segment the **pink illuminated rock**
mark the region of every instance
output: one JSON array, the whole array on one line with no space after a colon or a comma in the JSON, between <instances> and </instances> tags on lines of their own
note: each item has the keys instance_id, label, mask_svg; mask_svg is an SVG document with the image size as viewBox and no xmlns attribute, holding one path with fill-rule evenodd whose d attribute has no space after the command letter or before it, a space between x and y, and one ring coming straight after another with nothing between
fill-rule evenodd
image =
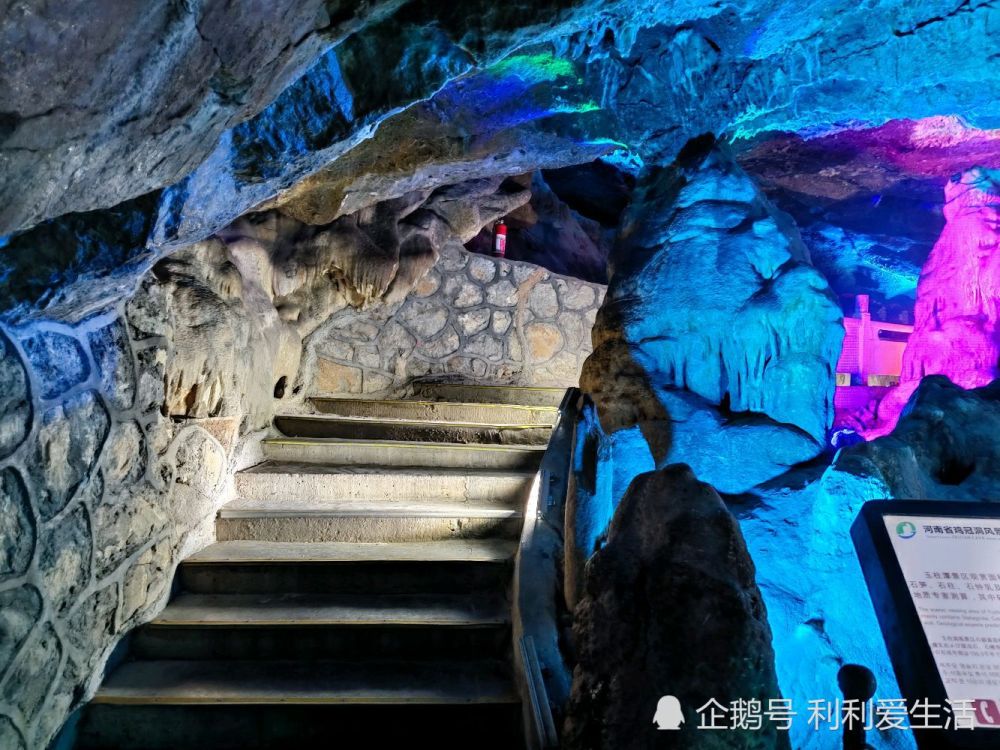
<instances>
[{"instance_id":1,"label":"pink illuminated rock","mask_svg":"<svg viewBox=\"0 0 1000 750\"><path fill-rule=\"evenodd\" d=\"M1000 172L977 167L954 177L946 184L944 214L947 222L923 269L917 291L914 331L904 353L900 385L888 394L879 405L875 425L864 434L868 439L886 434L893 429L903 408L924 376L937 374L946 376L958 386L968 389L984 386L998 377L1000 356Z\"/></svg>"},{"instance_id":2,"label":"pink illuminated rock","mask_svg":"<svg viewBox=\"0 0 1000 750\"><path fill-rule=\"evenodd\" d=\"M816 137L787 133L762 140L737 145L740 164L767 188L780 188L799 194L827 200L844 201L858 196L875 195L898 190L906 183L931 179L945 179L974 165L991 169L1000 169L1000 129L982 129L971 126L956 116L936 116L916 120L896 119L874 128L847 129Z\"/></svg>"}]
</instances>

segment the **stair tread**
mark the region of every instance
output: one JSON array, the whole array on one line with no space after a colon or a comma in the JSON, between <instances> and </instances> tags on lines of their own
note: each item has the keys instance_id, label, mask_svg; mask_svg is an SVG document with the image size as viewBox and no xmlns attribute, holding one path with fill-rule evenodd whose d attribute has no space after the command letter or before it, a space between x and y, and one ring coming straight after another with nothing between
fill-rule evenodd
<instances>
[{"instance_id":1,"label":"stair tread","mask_svg":"<svg viewBox=\"0 0 1000 750\"><path fill-rule=\"evenodd\" d=\"M558 405L538 405L489 402L439 400L418 398L408 399L373 399L330 397L309 397L309 401L314 404L330 403L335 404L343 404L347 403L366 404L374 403L391 406L400 405L404 408L414 405L440 405L444 404L456 408L467 407L471 410L483 408L494 408L498 410L516 410L558 412Z\"/></svg>"},{"instance_id":2,"label":"stair tread","mask_svg":"<svg viewBox=\"0 0 1000 750\"><path fill-rule=\"evenodd\" d=\"M155 704L159 705L227 703L242 704L306 703L353 704L443 704L514 703L518 701L512 682L501 661L375 662L281 661L137 661L123 664L107 678L94 699L95 703Z\"/></svg>"},{"instance_id":3,"label":"stair tread","mask_svg":"<svg viewBox=\"0 0 1000 750\"><path fill-rule=\"evenodd\" d=\"M187 558L183 564L241 563L375 562L480 562L493 563L506 562L512 559L516 549L516 541L497 539L473 540L456 539L440 541L373 543L339 542L313 542L307 543L285 542L231 541L218 542Z\"/></svg>"},{"instance_id":4,"label":"stair tread","mask_svg":"<svg viewBox=\"0 0 1000 750\"><path fill-rule=\"evenodd\" d=\"M459 383L440 382L436 383L413 383L413 390L416 398L428 398L446 401L463 401L502 404L535 404L554 407L560 404L566 393L566 387L510 385L495 384L485 385L470 383Z\"/></svg>"},{"instance_id":5,"label":"stair tread","mask_svg":"<svg viewBox=\"0 0 1000 750\"><path fill-rule=\"evenodd\" d=\"M297 500L240 498L225 505L219 512L220 518L290 517L307 516L330 517L351 517L364 516L380 518L403 517L474 518L519 518L522 514L519 509L499 503L470 502L463 500L397 500L393 499L375 500L325 500L321 499Z\"/></svg>"},{"instance_id":6,"label":"stair tread","mask_svg":"<svg viewBox=\"0 0 1000 750\"><path fill-rule=\"evenodd\" d=\"M336 595L310 594L203 594L181 593L150 623L154 626L205 626L342 625L365 626L391 625L406 626L453 626L478 627L509 624L509 605L504 596L483 594L469 595L440 594Z\"/></svg>"},{"instance_id":7,"label":"stair tread","mask_svg":"<svg viewBox=\"0 0 1000 750\"><path fill-rule=\"evenodd\" d=\"M552 425L540 424L517 424L498 422L480 422L449 419L435 420L402 417L394 418L354 416L340 416L328 414L304 414L287 413L275 415L275 420L300 420L327 423L392 425L447 427L488 428L509 431L550 429Z\"/></svg>"},{"instance_id":8,"label":"stair tread","mask_svg":"<svg viewBox=\"0 0 1000 750\"><path fill-rule=\"evenodd\" d=\"M439 468L383 466L362 466L358 467L320 464L307 462L267 460L237 473L244 474L333 474L420 476L430 478L438 476L457 477L466 477L470 475L481 477L506 477L515 476L526 477L535 475L535 470L519 469L511 469L507 470L445 467Z\"/></svg>"},{"instance_id":9,"label":"stair tread","mask_svg":"<svg viewBox=\"0 0 1000 750\"><path fill-rule=\"evenodd\" d=\"M547 445L513 445L478 443L458 443L423 441L336 438L286 437L265 438L262 443L273 445L329 445L358 446L404 450L440 451L445 450L474 452L479 451L503 453L527 453L542 454L547 449Z\"/></svg>"}]
</instances>

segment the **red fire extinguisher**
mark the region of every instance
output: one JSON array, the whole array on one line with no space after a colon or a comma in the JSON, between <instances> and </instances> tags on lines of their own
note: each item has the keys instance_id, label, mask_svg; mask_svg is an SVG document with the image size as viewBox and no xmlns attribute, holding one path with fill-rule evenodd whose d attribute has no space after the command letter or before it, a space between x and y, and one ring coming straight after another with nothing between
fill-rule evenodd
<instances>
[{"instance_id":1,"label":"red fire extinguisher","mask_svg":"<svg viewBox=\"0 0 1000 750\"><path fill-rule=\"evenodd\" d=\"M507 232L507 227L502 217L494 226L494 254L498 257L504 257L506 252Z\"/></svg>"}]
</instances>

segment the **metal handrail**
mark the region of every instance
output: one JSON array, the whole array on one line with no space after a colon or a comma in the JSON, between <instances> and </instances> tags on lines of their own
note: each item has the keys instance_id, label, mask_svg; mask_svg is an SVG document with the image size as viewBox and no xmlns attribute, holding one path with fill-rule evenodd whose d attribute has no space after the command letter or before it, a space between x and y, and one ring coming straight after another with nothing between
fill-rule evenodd
<instances>
[{"instance_id":1,"label":"metal handrail","mask_svg":"<svg viewBox=\"0 0 1000 750\"><path fill-rule=\"evenodd\" d=\"M563 521L580 393L577 388L569 388L564 396L552 435L528 497L515 563L513 619L514 641L517 645L515 656L515 675L521 698L527 750L554 750L559 747L559 737L551 706L565 705L569 691L569 670L559 650L559 632L556 610L563 603L559 590L558 566L562 563Z\"/></svg>"}]
</instances>

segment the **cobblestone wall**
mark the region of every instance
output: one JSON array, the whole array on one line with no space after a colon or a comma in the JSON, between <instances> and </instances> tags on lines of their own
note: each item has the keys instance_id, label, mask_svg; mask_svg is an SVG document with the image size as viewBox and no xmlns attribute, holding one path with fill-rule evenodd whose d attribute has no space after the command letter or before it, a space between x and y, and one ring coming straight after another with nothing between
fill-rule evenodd
<instances>
[{"instance_id":1,"label":"cobblestone wall","mask_svg":"<svg viewBox=\"0 0 1000 750\"><path fill-rule=\"evenodd\" d=\"M171 572L188 542L195 547L199 524L212 514L212 503L226 477L231 446L217 437L226 431L218 419L175 424L162 416L164 349L160 340L136 340L120 312L75 326L44 324L0 334L0 680L0 748L43 748L73 705L77 688L87 684L119 634L144 617L165 595Z\"/></svg>"},{"instance_id":2,"label":"cobblestone wall","mask_svg":"<svg viewBox=\"0 0 1000 750\"><path fill-rule=\"evenodd\" d=\"M534 265L471 254L453 244L442 249L440 259L401 305L369 310L346 309L335 314L307 341L302 391L308 395L387 394L403 390L411 380L451 378L469 382L563 386L576 385L582 363L591 350L590 332L606 287L556 275Z\"/></svg>"},{"instance_id":3,"label":"cobblestone wall","mask_svg":"<svg viewBox=\"0 0 1000 750\"><path fill-rule=\"evenodd\" d=\"M215 510L227 499L233 471L257 460L258 441L273 412L271 369L261 366L267 349L263 326L241 300L224 298L203 279L165 280L161 269L148 275L135 297L117 308L73 325L46 321L0 329L0 749L7 750L45 748L71 711L96 688L104 662L122 634L155 615L166 599L177 562L213 539ZM257 362L253 369L239 366L242 362Z\"/></svg>"}]
</instances>

